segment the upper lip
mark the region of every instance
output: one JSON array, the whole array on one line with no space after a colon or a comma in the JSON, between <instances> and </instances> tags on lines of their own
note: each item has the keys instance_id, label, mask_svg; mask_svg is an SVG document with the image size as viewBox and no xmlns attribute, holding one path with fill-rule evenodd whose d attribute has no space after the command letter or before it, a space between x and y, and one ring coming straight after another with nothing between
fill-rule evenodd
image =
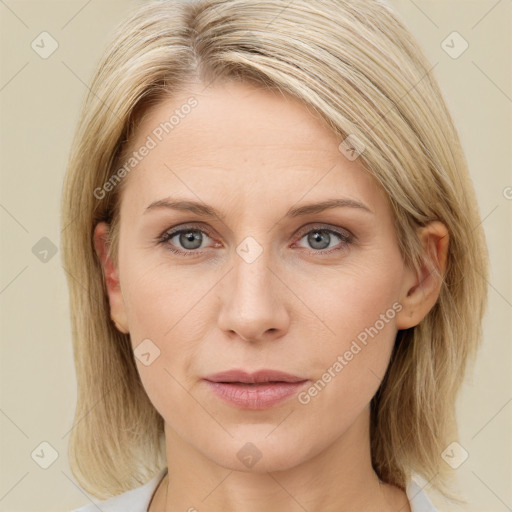
<instances>
[{"instance_id":1,"label":"upper lip","mask_svg":"<svg viewBox=\"0 0 512 512\"><path fill-rule=\"evenodd\" d=\"M231 370L218 373L207 376L205 379L212 382L229 382L252 383L281 382L300 382L308 380L291 374L276 370L268 369L259 370L251 373L240 369L233 369Z\"/></svg>"}]
</instances>

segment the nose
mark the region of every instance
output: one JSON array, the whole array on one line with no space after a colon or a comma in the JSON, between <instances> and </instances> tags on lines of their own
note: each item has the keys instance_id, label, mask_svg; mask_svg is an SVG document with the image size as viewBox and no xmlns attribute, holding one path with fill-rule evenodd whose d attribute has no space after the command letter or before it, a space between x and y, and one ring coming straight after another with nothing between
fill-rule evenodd
<instances>
[{"instance_id":1,"label":"nose","mask_svg":"<svg viewBox=\"0 0 512 512\"><path fill-rule=\"evenodd\" d=\"M277 339L285 334L289 327L290 317L287 307L287 296L289 292L278 275L278 271L274 270L264 251L256 260L249 263L237 255L234 256L234 267L222 282L220 292L221 306L218 319L218 325L220 329L234 339L238 337L245 341L254 342Z\"/></svg>"}]
</instances>

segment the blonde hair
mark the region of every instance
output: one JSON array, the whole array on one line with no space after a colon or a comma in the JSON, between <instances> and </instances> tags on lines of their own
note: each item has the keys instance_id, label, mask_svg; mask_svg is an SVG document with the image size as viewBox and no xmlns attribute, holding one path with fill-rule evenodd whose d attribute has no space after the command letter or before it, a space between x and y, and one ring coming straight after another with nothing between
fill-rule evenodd
<instances>
[{"instance_id":1,"label":"blonde hair","mask_svg":"<svg viewBox=\"0 0 512 512\"><path fill-rule=\"evenodd\" d=\"M481 335L481 321L487 305L488 255L475 195L457 132L427 58L401 20L383 0L201 0L189 2L154 1L143 4L118 27L94 77L74 139L63 190L62 207L62 260L68 279L78 393L75 420L68 445L72 473L85 490L103 499L143 484L166 464L163 440L163 420L149 400L140 381L128 335L120 334L111 321L102 267L93 247L93 229L100 220L110 223L110 255L117 262L120 199L126 178L98 199L94 191L104 186L125 162L140 119L152 107L198 78L206 85L216 79L248 81L283 94L292 94L326 121L342 142L349 135L365 147L359 161L384 187L392 206L400 248L406 263L418 270L425 259L416 229L435 219L444 223L449 231L449 256L438 301L416 327L398 332L388 371L371 404L371 454L374 469L382 480L403 488L411 475L417 472L445 494L448 470L440 454L456 438L455 401L468 362L473 361Z\"/></svg>"}]
</instances>

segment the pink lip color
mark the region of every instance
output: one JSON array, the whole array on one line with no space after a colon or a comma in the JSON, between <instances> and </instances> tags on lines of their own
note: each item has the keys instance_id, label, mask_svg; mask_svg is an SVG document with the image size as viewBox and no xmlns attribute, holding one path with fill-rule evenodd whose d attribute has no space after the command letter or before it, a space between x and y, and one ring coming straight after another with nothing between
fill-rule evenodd
<instances>
[{"instance_id":1,"label":"pink lip color","mask_svg":"<svg viewBox=\"0 0 512 512\"><path fill-rule=\"evenodd\" d=\"M304 385L306 381L298 382L274 382L258 384L230 383L226 383L206 381L212 390L221 398L239 407L243 408L256 410L265 409L273 406L294 394Z\"/></svg>"},{"instance_id":2,"label":"pink lip color","mask_svg":"<svg viewBox=\"0 0 512 512\"><path fill-rule=\"evenodd\" d=\"M205 382L216 395L231 404L244 409L260 410L269 408L283 401L294 394L307 383L308 380L282 372L271 370L264 370L250 374L242 370L231 370L206 377Z\"/></svg>"}]
</instances>

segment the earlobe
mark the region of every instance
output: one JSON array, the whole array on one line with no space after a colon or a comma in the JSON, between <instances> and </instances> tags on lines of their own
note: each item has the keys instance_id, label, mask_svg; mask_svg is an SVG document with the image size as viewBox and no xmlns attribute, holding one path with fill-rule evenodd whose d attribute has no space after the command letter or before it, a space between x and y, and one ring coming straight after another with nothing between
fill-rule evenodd
<instances>
[{"instance_id":1,"label":"earlobe","mask_svg":"<svg viewBox=\"0 0 512 512\"><path fill-rule=\"evenodd\" d=\"M449 234L445 225L439 221L433 221L419 229L418 235L423 248L423 258L419 273L412 268L407 269L403 284L400 302L403 308L397 316L397 329L406 329L416 326L425 317L435 304L439 296L446 269L448 256Z\"/></svg>"},{"instance_id":2,"label":"earlobe","mask_svg":"<svg viewBox=\"0 0 512 512\"><path fill-rule=\"evenodd\" d=\"M118 270L111 259L108 255L108 239L109 225L105 222L99 222L94 229L94 246L101 263L105 280L110 307L110 312L111 318L118 330L126 334L129 332L125 309L124 301L122 296Z\"/></svg>"}]
</instances>

